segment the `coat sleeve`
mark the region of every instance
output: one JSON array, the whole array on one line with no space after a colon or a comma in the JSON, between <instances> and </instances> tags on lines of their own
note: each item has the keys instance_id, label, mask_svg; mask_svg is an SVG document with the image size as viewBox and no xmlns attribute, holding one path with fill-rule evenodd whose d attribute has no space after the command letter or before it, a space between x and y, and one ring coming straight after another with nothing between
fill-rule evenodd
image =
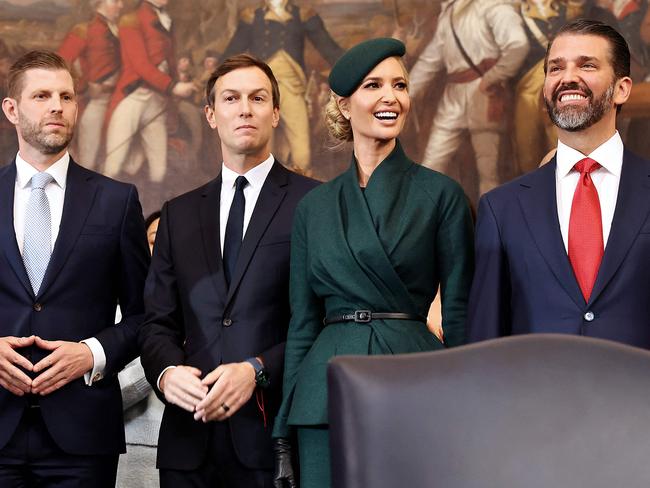
<instances>
[{"instance_id":1,"label":"coat sleeve","mask_svg":"<svg viewBox=\"0 0 650 488\"><path fill-rule=\"evenodd\" d=\"M81 56L82 52L86 49L88 41L88 24L77 24L70 30L63 40L57 51L60 56L64 58L66 62L70 65Z\"/></svg>"},{"instance_id":2,"label":"coat sleeve","mask_svg":"<svg viewBox=\"0 0 650 488\"><path fill-rule=\"evenodd\" d=\"M411 99L415 99L423 94L431 82L440 74L445 70L444 61L442 56L444 44L443 38L438 30L441 28L439 24L433 38L422 52L409 74L409 92Z\"/></svg>"},{"instance_id":3,"label":"coat sleeve","mask_svg":"<svg viewBox=\"0 0 650 488\"><path fill-rule=\"evenodd\" d=\"M283 400L274 424L273 437L289 437L288 419L297 377L302 361L321 331L324 314L324 308L322 302L312 289L308 261L307 221L305 213L304 199L296 211L293 227L291 247L290 282L290 299L292 311L285 352L285 359L283 389Z\"/></svg>"},{"instance_id":4,"label":"coat sleeve","mask_svg":"<svg viewBox=\"0 0 650 488\"><path fill-rule=\"evenodd\" d=\"M71 68L76 60L80 58L87 46L87 26L84 24L75 26L66 36L57 50L57 53L62 57ZM87 79L88 73L84 72L87 67L80 61L82 73L77 82L76 88L80 92L84 91L88 81Z\"/></svg>"},{"instance_id":5,"label":"coat sleeve","mask_svg":"<svg viewBox=\"0 0 650 488\"><path fill-rule=\"evenodd\" d=\"M150 259L142 212L136 188L131 185L125 208L120 234L119 289L118 298L122 314L122 320L115 326L109 327L94 335L103 347L106 357L105 377L117 374L124 366L138 355L137 338L144 315L144 308L142 295Z\"/></svg>"},{"instance_id":6,"label":"coat sleeve","mask_svg":"<svg viewBox=\"0 0 650 488\"><path fill-rule=\"evenodd\" d=\"M122 58L125 60L129 59L128 63L145 82L155 89L163 93L171 90L173 81L169 75L158 69L150 60L147 50L143 32L139 24L120 25L119 33ZM168 67L173 70L173 64Z\"/></svg>"},{"instance_id":7,"label":"coat sleeve","mask_svg":"<svg viewBox=\"0 0 650 488\"><path fill-rule=\"evenodd\" d=\"M269 388L280 390L282 383L282 377L284 362L286 342L281 342L266 350L257 355L262 359L265 368L270 379L270 384Z\"/></svg>"},{"instance_id":8,"label":"coat sleeve","mask_svg":"<svg viewBox=\"0 0 650 488\"><path fill-rule=\"evenodd\" d=\"M484 74L485 82L490 85L508 80L515 75L523 63L530 48L521 17L512 5L502 4L487 9L483 12L490 27L495 41L501 53L496 64Z\"/></svg>"},{"instance_id":9,"label":"coat sleeve","mask_svg":"<svg viewBox=\"0 0 650 488\"><path fill-rule=\"evenodd\" d=\"M246 52L249 50L253 41L252 36L253 29L252 24L254 13L253 9L245 9L240 15L238 24L235 32L233 36L225 49L220 61L221 63L227 58L235 54Z\"/></svg>"},{"instance_id":10,"label":"coat sleeve","mask_svg":"<svg viewBox=\"0 0 650 488\"><path fill-rule=\"evenodd\" d=\"M466 326L467 304L474 264L472 247L473 239L473 228L471 216L466 196L460 186L454 183L453 190L448 193L441 206L441 213L436 236L436 266L440 271L440 286L442 306L442 323L446 345L452 347L464 343L466 339Z\"/></svg>"},{"instance_id":11,"label":"coat sleeve","mask_svg":"<svg viewBox=\"0 0 650 488\"><path fill-rule=\"evenodd\" d=\"M132 406L147 398L152 389L145 376L140 360L136 358L123 369L118 375L122 397L123 409L126 410Z\"/></svg>"},{"instance_id":12,"label":"coat sleeve","mask_svg":"<svg viewBox=\"0 0 650 488\"><path fill-rule=\"evenodd\" d=\"M178 289L170 237L170 220L168 203L162 209L151 266L145 285L144 297L146 312L145 321L139 335L139 342L141 350L141 361L147 378L151 385L156 385L159 376L166 367L184 364L185 357L183 347L184 336L183 332L182 311ZM157 396L162 399L161 393L154 387Z\"/></svg>"},{"instance_id":13,"label":"coat sleeve","mask_svg":"<svg viewBox=\"0 0 650 488\"><path fill-rule=\"evenodd\" d=\"M308 38L321 55L325 58L330 65L333 65L343 53L342 49L335 41L327 30L320 16L313 11L307 10L307 18L303 24Z\"/></svg>"},{"instance_id":14,"label":"coat sleeve","mask_svg":"<svg viewBox=\"0 0 650 488\"><path fill-rule=\"evenodd\" d=\"M468 312L468 338L470 343L510 334L511 327L510 320L511 315L508 304L511 296L507 257L502 245L500 231L493 209L487 196L482 196L479 205L475 244L476 266L470 297Z\"/></svg>"}]
</instances>

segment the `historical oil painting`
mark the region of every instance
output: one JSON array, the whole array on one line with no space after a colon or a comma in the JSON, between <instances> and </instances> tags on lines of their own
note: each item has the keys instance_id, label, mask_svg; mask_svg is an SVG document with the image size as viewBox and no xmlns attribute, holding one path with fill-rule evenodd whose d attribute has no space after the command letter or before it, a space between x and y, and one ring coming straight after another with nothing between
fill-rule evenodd
<instances>
[{"instance_id":1,"label":"historical oil painting","mask_svg":"<svg viewBox=\"0 0 650 488\"><path fill-rule=\"evenodd\" d=\"M0 0L0 93L5 96L5 78L13 57L33 48L56 49L74 68L81 107L71 153L79 163L115 178L137 184L146 214L160 207L164 201L208 181L217 174L221 161L218 137L204 120L205 84L214 68L228 55L247 51L267 61L279 80L281 96L281 123L273 138L273 154L288 167L324 181L333 178L350 165L349 148L336 147L328 138L322 112L329 96L327 77L331 67L343 50L366 38L393 36L406 42L410 94L413 100L409 123L401 138L407 153L416 161L458 179L473 203L486 191L537 166L557 142L540 93L543 77L543 60L547 44L562 23L580 16L608 21L625 35L632 53L633 95L619 116L619 130L628 149L650 158L650 93L645 80L650 78L650 14L646 0L185 0ZM4 164L11 161L17 148L14 128L3 117L0 121L0 148Z\"/></svg>"}]
</instances>

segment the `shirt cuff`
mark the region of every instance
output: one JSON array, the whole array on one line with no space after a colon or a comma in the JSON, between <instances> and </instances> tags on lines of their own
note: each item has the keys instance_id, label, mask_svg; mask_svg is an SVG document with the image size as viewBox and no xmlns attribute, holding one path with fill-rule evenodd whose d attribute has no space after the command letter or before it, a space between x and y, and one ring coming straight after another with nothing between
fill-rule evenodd
<instances>
[{"instance_id":1,"label":"shirt cuff","mask_svg":"<svg viewBox=\"0 0 650 488\"><path fill-rule=\"evenodd\" d=\"M104 373L106 365L106 356L102 345L95 337L80 341L80 342L85 344L90 348L93 358L93 367L91 371L84 374L84 380L87 386L91 386L95 382L100 380L104 377Z\"/></svg>"},{"instance_id":2,"label":"shirt cuff","mask_svg":"<svg viewBox=\"0 0 650 488\"><path fill-rule=\"evenodd\" d=\"M176 366L169 366L165 368L164 368L160 374L157 380L156 385L157 389L162 393L163 393L160 387L160 382L165 372L170 369L176 368Z\"/></svg>"}]
</instances>

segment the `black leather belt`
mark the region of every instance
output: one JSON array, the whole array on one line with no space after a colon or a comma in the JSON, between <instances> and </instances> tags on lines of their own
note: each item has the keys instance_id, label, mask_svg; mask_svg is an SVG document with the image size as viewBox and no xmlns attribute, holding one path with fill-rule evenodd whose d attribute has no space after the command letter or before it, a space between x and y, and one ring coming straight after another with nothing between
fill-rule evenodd
<instances>
[{"instance_id":1,"label":"black leather belt","mask_svg":"<svg viewBox=\"0 0 650 488\"><path fill-rule=\"evenodd\" d=\"M358 310L351 313L323 318L323 324L327 325L344 322L368 323L375 319L402 320L409 320L421 322L426 324L426 317L417 314L389 312L372 312L368 310Z\"/></svg>"}]
</instances>

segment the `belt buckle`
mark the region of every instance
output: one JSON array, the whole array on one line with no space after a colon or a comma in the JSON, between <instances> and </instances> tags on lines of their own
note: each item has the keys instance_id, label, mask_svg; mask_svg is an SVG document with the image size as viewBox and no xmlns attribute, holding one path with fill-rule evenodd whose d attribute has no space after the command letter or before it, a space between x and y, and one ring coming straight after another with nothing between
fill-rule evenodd
<instances>
[{"instance_id":1,"label":"belt buckle","mask_svg":"<svg viewBox=\"0 0 650 488\"><path fill-rule=\"evenodd\" d=\"M367 323L371 322L372 318L372 314L371 311L367 310L356 310L354 313L354 322L357 323Z\"/></svg>"}]
</instances>

